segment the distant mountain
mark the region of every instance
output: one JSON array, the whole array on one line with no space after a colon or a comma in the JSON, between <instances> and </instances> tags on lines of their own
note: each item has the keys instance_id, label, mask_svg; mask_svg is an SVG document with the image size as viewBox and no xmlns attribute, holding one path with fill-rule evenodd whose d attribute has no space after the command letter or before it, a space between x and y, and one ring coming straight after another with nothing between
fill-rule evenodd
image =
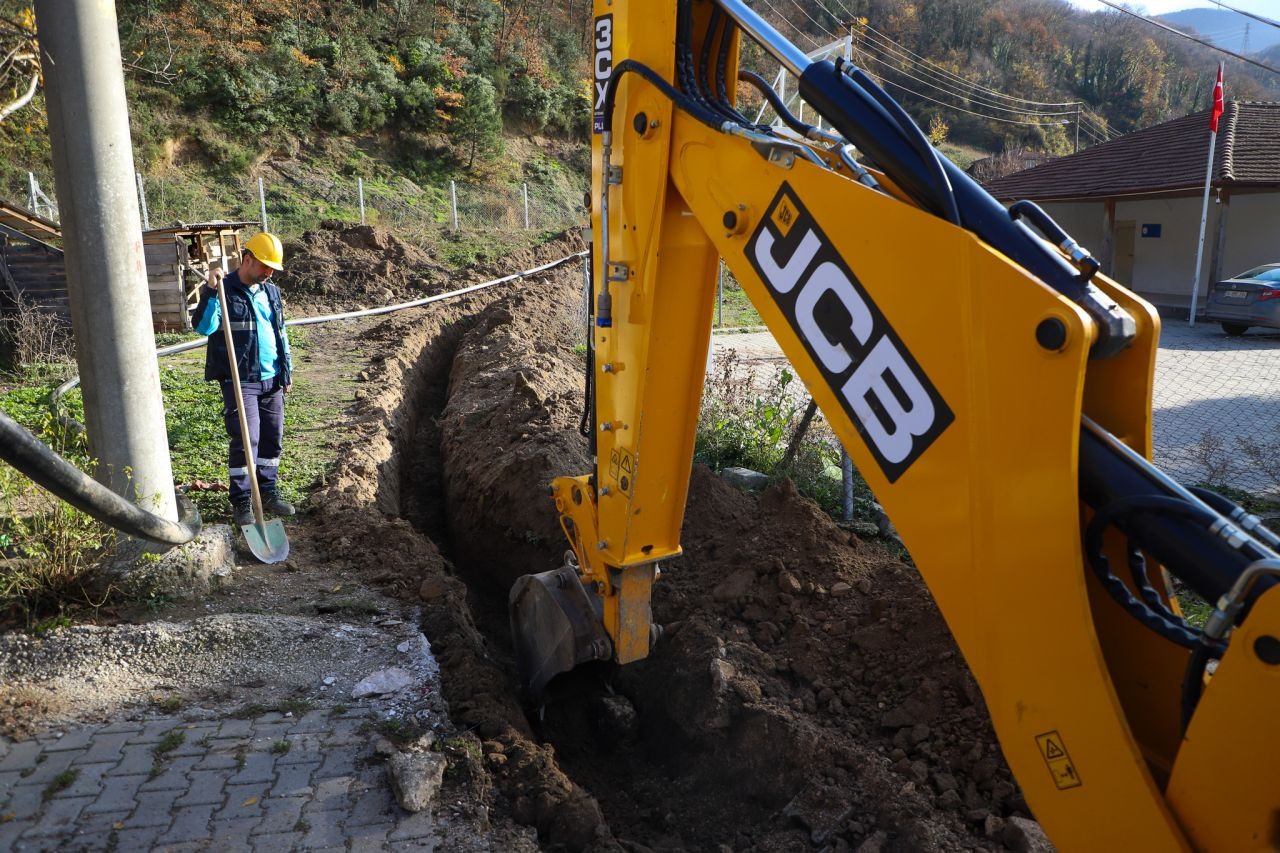
<instances>
[{"instance_id":1,"label":"distant mountain","mask_svg":"<svg viewBox=\"0 0 1280 853\"><path fill-rule=\"evenodd\" d=\"M1280 30L1231 11L1223 9L1192 8L1159 16L1164 21L1180 29L1194 31L1206 40L1220 47L1240 53L1256 54L1280 43Z\"/></svg>"}]
</instances>

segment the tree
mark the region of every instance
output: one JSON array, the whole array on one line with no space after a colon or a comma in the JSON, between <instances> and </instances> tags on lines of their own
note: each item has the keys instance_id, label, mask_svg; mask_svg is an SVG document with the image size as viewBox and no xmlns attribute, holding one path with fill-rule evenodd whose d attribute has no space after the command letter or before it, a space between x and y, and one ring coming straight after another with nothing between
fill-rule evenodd
<instances>
[{"instance_id":1,"label":"tree","mask_svg":"<svg viewBox=\"0 0 1280 853\"><path fill-rule=\"evenodd\" d=\"M487 158L501 153L503 147L502 124L494 87L488 79L482 75L470 74L461 82L462 103L455 112L450 123L450 135L457 144L469 148L468 169L472 166L478 153Z\"/></svg>"},{"instance_id":2,"label":"tree","mask_svg":"<svg viewBox=\"0 0 1280 853\"><path fill-rule=\"evenodd\" d=\"M30 7L21 10L15 20L0 19L0 88L10 89L11 95L6 101L0 101L0 122L13 113L28 105L36 94L40 81L39 52L36 40L34 14Z\"/></svg>"}]
</instances>

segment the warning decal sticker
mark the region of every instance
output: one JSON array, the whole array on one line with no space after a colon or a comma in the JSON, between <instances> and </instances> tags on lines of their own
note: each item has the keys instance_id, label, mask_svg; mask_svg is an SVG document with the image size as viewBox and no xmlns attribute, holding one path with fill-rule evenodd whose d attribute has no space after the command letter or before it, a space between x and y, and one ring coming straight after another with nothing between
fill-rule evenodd
<instances>
[{"instance_id":1,"label":"warning decal sticker","mask_svg":"<svg viewBox=\"0 0 1280 853\"><path fill-rule=\"evenodd\" d=\"M1036 736L1036 741L1041 754L1058 789L1062 790L1081 786L1082 782L1068 754L1063 739L1056 730Z\"/></svg>"}]
</instances>

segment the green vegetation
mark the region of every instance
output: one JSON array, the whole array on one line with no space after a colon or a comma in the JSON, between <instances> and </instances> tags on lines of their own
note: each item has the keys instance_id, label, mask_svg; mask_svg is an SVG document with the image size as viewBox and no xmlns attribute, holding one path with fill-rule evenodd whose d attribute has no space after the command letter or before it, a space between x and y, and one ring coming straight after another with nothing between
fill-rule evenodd
<instances>
[{"instance_id":1,"label":"green vegetation","mask_svg":"<svg viewBox=\"0 0 1280 853\"><path fill-rule=\"evenodd\" d=\"M817 502L828 514L838 518L842 510L841 447L829 429L815 421L797 447L789 465L783 465L787 449L795 434L808 400L791 372L784 369L767 378L760 377L750 366L742 364L733 351L718 356L705 386L695 445L695 460L718 470L728 467L743 467L776 477L791 477L800 492ZM867 510L874 497L855 472L855 515Z\"/></svg>"},{"instance_id":2,"label":"green vegetation","mask_svg":"<svg viewBox=\"0 0 1280 853\"><path fill-rule=\"evenodd\" d=\"M726 271L723 277L720 300L713 312L713 322L716 327L732 329L736 328L761 326L763 322L758 312L733 275Z\"/></svg>"},{"instance_id":3,"label":"green vegetation","mask_svg":"<svg viewBox=\"0 0 1280 853\"><path fill-rule=\"evenodd\" d=\"M157 697L153 699L152 704L157 709L169 713L174 713L181 709L183 702L182 697L175 695L164 697Z\"/></svg>"},{"instance_id":4,"label":"green vegetation","mask_svg":"<svg viewBox=\"0 0 1280 853\"><path fill-rule=\"evenodd\" d=\"M78 777L80 772L80 768L69 768L56 775L50 782L42 794L42 799L46 801L50 800L58 793L68 788L75 782Z\"/></svg>"},{"instance_id":5,"label":"green vegetation","mask_svg":"<svg viewBox=\"0 0 1280 853\"><path fill-rule=\"evenodd\" d=\"M169 442L175 479L184 483L200 480L225 483L227 439L221 413L222 403L218 385L203 379L204 350L198 350L169 357L161 366L161 382L165 403ZM299 381L289 395L286 407L285 449L280 468L279 492L291 502L305 507L306 489L322 477L331 460L324 442L294 440L298 434L318 432L338 413L332 407L322 404L319 390ZM194 501L205 519L228 520L231 512L227 493L222 491L189 491L186 495ZM296 362L305 359L311 340L304 327L290 330L290 341Z\"/></svg>"},{"instance_id":6,"label":"green vegetation","mask_svg":"<svg viewBox=\"0 0 1280 853\"><path fill-rule=\"evenodd\" d=\"M292 742L286 739L283 739L272 744L270 750L274 754L281 755L286 754L291 750Z\"/></svg>"},{"instance_id":7,"label":"green vegetation","mask_svg":"<svg viewBox=\"0 0 1280 853\"><path fill-rule=\"evenodd\" d=\"M160 741L153 748L153 752L158 756L163 756L171 752L176 749L184 743L186 738L186 732L176 729L171 731Z\"/></svg>"}]
</instances>

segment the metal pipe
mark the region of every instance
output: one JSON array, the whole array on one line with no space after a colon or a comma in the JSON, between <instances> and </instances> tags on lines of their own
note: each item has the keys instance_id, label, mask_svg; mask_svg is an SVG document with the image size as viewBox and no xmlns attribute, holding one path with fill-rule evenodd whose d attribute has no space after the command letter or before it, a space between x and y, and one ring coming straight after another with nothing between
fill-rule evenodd
<instances>
[{"instance_id":1,"label":"metal pipe","mask_svg":"<svg viewBox=\"0 0 1280 853\"><path fill-rule=\"evenodd\" d=\"M264 232L268 231L268 221L265 203L265 195L263 179L259 176L258 183L260 202L261 228Z\"/></svg>"},{"instance_id":2,"label":"metal pipe","mask_svg":"<svg viewBox=\"0 0 1280 853\"><path fill-rule=\"evenodd\" d=\"M139 202L141 207L142 225L144 230L150 230L149 217L146 200L144 184L140 172L135 172Z\"/></svg>"},{"instance_id":3,"label":"metal pipe","mask_svg":"<svg viewBox=\"0 0 1280 853\"><path fill-rule=\"evenodd\" d=\"M811 62L810 58L801 50L792 44L759 15L741 0L715 0L718 4L735 22L740 28L767 52L781 63L785 69L798 78L802 75Z\"/></svg>"},{"instance_id":4,"label":"metal pipe","mask_svg":"<svg viewBox=\"0 0 1280 853\"><path fill-rule=\"evenodd\" d=\"M360 224L362 225L366 224L365 203L363 189L363 182L361 177L358 177L358 190L360 217Z\"/></svg>"},{"instance_id":5,"label":"metal pipe","mask_svg":"<svg viewBox=\"0 0 1280 853\"><path fill-rule=\"evenodd\" d=\"M138 202L130 176L134 169L115 5L97 0L37 0L35 10L40 35L54 173L63 232L69 296L80 374L86 378L85 407L91 453L98 460L97 479L112 491L173 522L178 518L153 334Z\"/></svg>"}]
</instances>

